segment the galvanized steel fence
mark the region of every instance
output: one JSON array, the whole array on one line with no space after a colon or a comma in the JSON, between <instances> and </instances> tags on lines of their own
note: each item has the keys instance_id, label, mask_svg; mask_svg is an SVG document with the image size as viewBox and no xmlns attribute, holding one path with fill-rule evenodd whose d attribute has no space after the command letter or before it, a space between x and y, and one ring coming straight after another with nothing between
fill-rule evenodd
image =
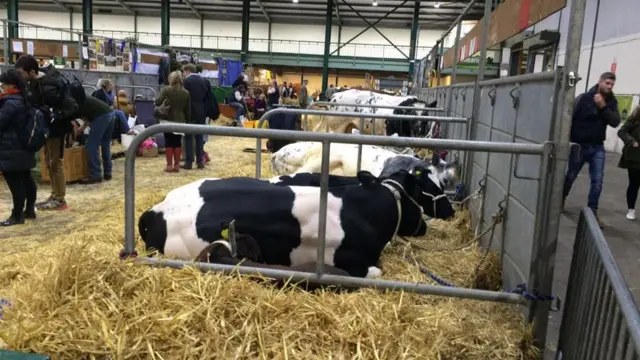
<instances>
[{"instance_id":1,"label":"galvanized steel fence","mask_svg":"<svg viewBox=\"0 0 640 360\"><path fill-rule=\"evenodd\" d=\"M573 256L556 359L561 360L605 359L610 360L640 359L640 315L636 304L616 264L612 254L591 210L587 208L581 212L574 243Z\"/></svg>"}]
</instances>

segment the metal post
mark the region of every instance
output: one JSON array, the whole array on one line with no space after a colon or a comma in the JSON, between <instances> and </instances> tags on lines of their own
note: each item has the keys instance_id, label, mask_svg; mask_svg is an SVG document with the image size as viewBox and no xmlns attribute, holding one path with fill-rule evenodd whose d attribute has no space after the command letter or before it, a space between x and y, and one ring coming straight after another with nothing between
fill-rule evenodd
<instances>
[{"instance_id":1,"label":"metal post","mask_svg":"<svg viewBox=\"0 0 640 360\"><path fill-rule=\"evenodd\" d=\"M73 41L73 32L74 28L73 23L73 15L74 13L73 8L70 8L69 11L69 27L70 31L69 36L69 40Z\"/></svg>"},{"instance_id":2,"label":"metal post","mask_svg":"<svg viewBox=\"0 0 640 360\"><path fill-rule=\"evenodd\" d=\"M340 56L341 41L342 33L342 25L341 23L338 27L338 31L337 48L337 56Z\"/></svg>"},{"instance_id":3,"label":"metal post","mask_svg":"<svg viewBox=\"0 0 640 360\"><path fill-rule=\"evenodd\" d=\"M467 139L475 139L477 136L477 124L479 115L481 95L480 87L480 83L484 78L486 62L487 45L488 29L490 20L492 1L485 1L484 14L482 21L481 42L480 46L481 50L478 69L478 75L474 85L474 94L472 106L472 116L469 124L468 125L468 132ZM469 153L465 155L466 166L465 169L465 173L471 174L473 167L473 163L474 153ZM466 187L470 188L471 184L466 183ZM471 177L467 177L466 181L471 181ZM458 59L454 59L455 62Z\"/></svg>"},{"instance_id":4,"label":"metal post","mask_svg":"<svg viewBox=\"0 0 640 360\"><path fill-rule=\"evenodd\" d=\"M203 49L204 49L204 17L203 15L200 19L200 48Z\"/></svg>"},{"instance_id":5,"label":"metal post","mask_svg":"<svg viewBox=\"0 0 640 360\"><path fill-rule=\"evenodd\" d=\"M596 38L597 32L597 28L599 16L600 5L601 1L597 0L595 16L595 21L593 27L592 42L591 40L590 52L585 83L585 92L587 92L590 85L589 82L593 57L594 49L594 45Z\"/></svg>"},{"instance_id":6,"label":"metal post","mask_svg":"<svg viewBox=\"0 0 640 360\"><path fill-rule=\"evenodd\" d=\"M321 172L320 189L319 217L318 232L317 256L316 269L316 273L318 277L322 276L324 267L325 259L326 234L327 218L328 197L329 175L330 149L330 141L322 141L322 148Z\"/></svg>"},{"instance_id":7,"label":"metal post","mask_svg":"<svg viewBox=\"0 0 640 360\"><path fill-rule=\"evenodd\" d=\"M268 53L271 53L272 49L272 24L270 21L268 24Z\"/></svg>"},{"instance_id":8,"label":"metal post","mask_svg":"<svg viewBox=\"0 0 640 360\"><path fill-rule=\"evenodd\" d=\"M456 29L456 33L454 45L454 61L452 66L451 85L454 85L456 82L457 70L457 66L459 59L459 47L461 32L462 23L460 22L458 25ZM451 105L451 98L449 102L449 108Z\"/></svg>"},{"instance_id":9,"label":"metal post","mask_svg":"<svg viewBox=\"0 0 640 360\"><path fill-rule=\"evenodd\" d=\"M326 10L325 29L324 55L323 60L322 86L321 91L324 92L326 91L328 86L329 66L329 61L331 50L331 38L332 24L333 4L333 0L327 0Z\"/></svg>"},{"instance_id":10,"label":"metal post","mask_svg":"<svg viewBox=\"0 0 640 360\"><path fill-rule=\"evenodd\" d=\"M557 241L563 196L563 186L566 167L570 150L569 134L571 126L576 83L579 79L578 72L586 4L586 0L573 0L571 4L569 28L566 48L561 97L558 102L556 112L562 115L561 121L556 121L553 140L555 144L552 183L550 187L547 229L544 241L536 248L538 264L531 286L542 294L550 294L552 290ZM549 306L545 303L536 304L531 309L535 311L534 332L536 344L540 349L544 349L546 340L546 330L548 322Z\"/></svg>"},{"instance_id":11,"label":"metal post","mask_svg":"<svg viewBox=\"0 0 640 360\"><path fill-rule=\"evenodd\" d=\"M161 0L161 46L169 46L170 42L170 0Z\"/></svg>"},{"instance_id":12,"label":"metal post","mask_svg":"<svg viewBox=\"0 0 640 360\"><path fill-rule=\"evenodd\" d=\"M361 169L362 151L362 144L359 144L358 147L357 167L357 169L358 173ZM364 117L360 117L360 135L363 135L364 123Z\"/></svg>"},{"instance_id":13,"label":"metal post","mask_svg":"<svg viewBox=\"0 0 640 360\"><path fill-rule=\"evenodd\" d=\"M409 66L409 82L413 79L415 65L416 51L417 41L417 37L419 26L420 2L420 0L416 0L414 3L414 7L410 38Z\"/></svg>"},{"instance_id":14,"label":"metal post","mask_svg":"<svg viewBox=\"0 0 640 360\"><path fill-rule=\"evenodd\" d=\"M3 33L3 40L4 50L5 62L10 64L14 63L11 55L11 50L9 38L8 33L9 35L9 28L10 24L6 21L2 19Z\"/></svg>"},{"instance_id":15,"label":"metal post","mask_svg":"<svg viewBox=\"0 0 640 360\"><path fill-rule=\"evenodd\" d=\"M437 64L436 73L436 86L438 87L440 86L441 70L442 66L443 68L444 54L444 37L443 37L440 43L440 45L437 51L438 52L437 57L438 60L436 66Z\"/></svg>"},{"instance_id":16,"label":"metal post","mask_svg":"<svg viewBox=\"0 0 640 360\"><path fill-rule=\"evenodd\" d=\"M9 30L8 34L10 39L19 38L19 27L18 20L19 22L18 6L19 8L18 0L7 0L7 18L10 22L8 24ZM10 52L5 48L6 53L5 56Z\"/></svg>"},{"instance_id":17,"label":"metal post","mask_svg":"<svg viewBox=\"0 0 640 360\"><path fill-rule=\"evenodd\" d=\"M134 22L134 36L137 40L138 28L138 16L137 12L133 14Z\"/></svg>"},{"instance_id":18,"label":"metal post","mask_svg":"<svg viewBox=\"0 0 640 360\"><path fill-rule=\"evenodd\" d=\"M250 18L250 14L251 0L243 0L242 5L242 17L241 52L241 61L246 63L249 49L249 32Z\"/></svg>"}]
</instances>

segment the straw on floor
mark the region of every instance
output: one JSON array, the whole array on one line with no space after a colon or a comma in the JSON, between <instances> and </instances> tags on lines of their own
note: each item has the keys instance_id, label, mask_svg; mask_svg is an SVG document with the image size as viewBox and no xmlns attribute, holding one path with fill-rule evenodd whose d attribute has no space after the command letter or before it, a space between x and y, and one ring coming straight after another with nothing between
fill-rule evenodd
<instances>
[{"instance_id":1,"label":"straw on floor","mask_svg":"<svg viewBox=\"0 0 640 360\"><path fill-rule=\"evenodd\" d=\"M49 354L55 359L105 358L168 359L528 359L535 356L529 329L515 306L484 302L370 290L344 294L326 292L308 293L295 289L279 289L265 286L245 277L200 272L193 269L177 270L148 267L117 259L123 240L123 160L117 160L113 181L88 186L71 185L68 190L70 211L40 214L36 221L4 230L0 236L0 297L10 301L12 306L4 308L0 322L0 337L7 348ZM253 176L255 172L255 154L241 152L243 148L255 146L253 139L211 138L206 145L213 162L205 170L182 171L176 174L163 173L163 158L137 158L136 163L136 215L160 201L168 190L203 177ZM397 241L383 256L384 278L433 283L418 270L414 261L458 286L472 286L475 282L475 270L484 254L475 246L461 250L438 252L421 250ZM412 240L418 245L431 249L455 246L470 241L469 216L465 210L452 222L433 220L426 238ZM496 256L489 256L478 273L492 287L499 287L500 267ZM6 187L0 191L0 214L6 216L9 209ZM270 175L268 154L263 156L263 176ZM48 195L48 187L41 186L39 198Z\"/></svg>"}]
</instances>

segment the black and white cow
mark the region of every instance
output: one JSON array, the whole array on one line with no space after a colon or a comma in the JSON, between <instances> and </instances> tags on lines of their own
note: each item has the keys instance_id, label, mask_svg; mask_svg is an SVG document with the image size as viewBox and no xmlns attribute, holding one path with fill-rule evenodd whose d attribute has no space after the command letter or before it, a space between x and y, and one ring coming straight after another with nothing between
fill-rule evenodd
<instances>
[{"instance_id":1,"label":"black and white cow","mask_svg":"<svg viewBox=\"0 0 640 360\"><path fill-rule=\"evenodd\" d=\"M426 115L428 108L435 108L437 105L437 101L427 103L412 96L399 96L389 95L367 90L359 90L353 89L335 93L331 98L331 102L336 103L351 103L365 105L378 105L401 106L414 107L416 110L406 110L363 107L345 106L331 106L330 109L340 112L355 112L364 114L371 113L381 114L412 115ZM408 137L415 136L415 130L421 129L429 127L428 121L424 120L416 122L409 120L385 120L386 134L389 136L397 133L399 136ZM322 129L322 123L318 126Z\"/></svg>"},{"instance_id":2,"label":"black and white cow","mask_svg":"<svg viewBox=\"0 0 640 360\"><path fill-rule=\"evenodd\" d=\"M140 234L148 249L156 249L162 254L187 260L193 259L210 243L220 239L223 224L235 219L236 230L253 238L258 242L262 258L266 264L288 266L294 266L317 261L316 252L318 237L319 200L320 188L312 186L284 186L253 178L238 178L198 180L169 192L164 200L141 215L138 226ZM338 196L331 191L328 196L325 256L325 264L344 270L356 277L376 277L381 275L381 270L376 266L383 249L397 234L409 236L420 236L426 233L427 227L420 202L426 200L419 183L422 179L405 171L394 174L387 178L378 178L365 171L358 173L359 186L349 187Z\"/></svg>"},{"instance_id":3,"label":"black and white cow","mask_svg":"<svg viewBox=\"0 0 640 360\"><path fill-rule=\"evenodd\" d=\"M438 182L437 178L434 177L430 169L423 166L424 162L412 157L402 157L402 163L394 164L390 167L384 170L380 178L386 178L396 173L410 169L418 179L417 185L420 189L420 193L416 199L423 208L424 213L431 218L448 219L455 216L455 211L450 200L443 191L443 184ZM320 187L321 177L321 173L296 173L296 174L276 176L268 180L272 183L281 186L305 186ZM358 178L345 176L329 175L329 188L332 194L339 197L351 187L359 186L360 182ZM405 159L409 162L404 163Z\"/></svg>"}]
</instances>

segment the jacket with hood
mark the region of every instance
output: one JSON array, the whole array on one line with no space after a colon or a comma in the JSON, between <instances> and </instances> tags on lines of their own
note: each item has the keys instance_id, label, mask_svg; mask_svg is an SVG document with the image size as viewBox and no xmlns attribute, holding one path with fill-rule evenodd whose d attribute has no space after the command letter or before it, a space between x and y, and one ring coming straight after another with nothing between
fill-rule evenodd
<instances>
[{"instance_id":1,"label":"jacket with hood","mask_svg":"<svg viewBox=\"0 0 640 360\"><path fill-rule=\"evenodd\" d=\"M613 93L605 97L605 107L601 109L597 106L594 100L594 96L598 93L598 86L596 85L587 92L578 97L575 105L572 120L571 134L570 138L572 142L585 145L602 145L606 138L606 132L607 126L616 127L620 124L621 120L616 99Z\"/></svg>"},{"instance_id":2,"label":"jacket with hood","mask_svg":"<svg viewBox=\"0 0 640 360\"><path fill-rule=\"evenodd\" d=\"M0 97L0 171L7 172L28 170L35 167L35 158L34 153L25 150L23 139L26 131L26 105L21 95L17 94L5 94Z\"/></svg>"}]
</instances>

